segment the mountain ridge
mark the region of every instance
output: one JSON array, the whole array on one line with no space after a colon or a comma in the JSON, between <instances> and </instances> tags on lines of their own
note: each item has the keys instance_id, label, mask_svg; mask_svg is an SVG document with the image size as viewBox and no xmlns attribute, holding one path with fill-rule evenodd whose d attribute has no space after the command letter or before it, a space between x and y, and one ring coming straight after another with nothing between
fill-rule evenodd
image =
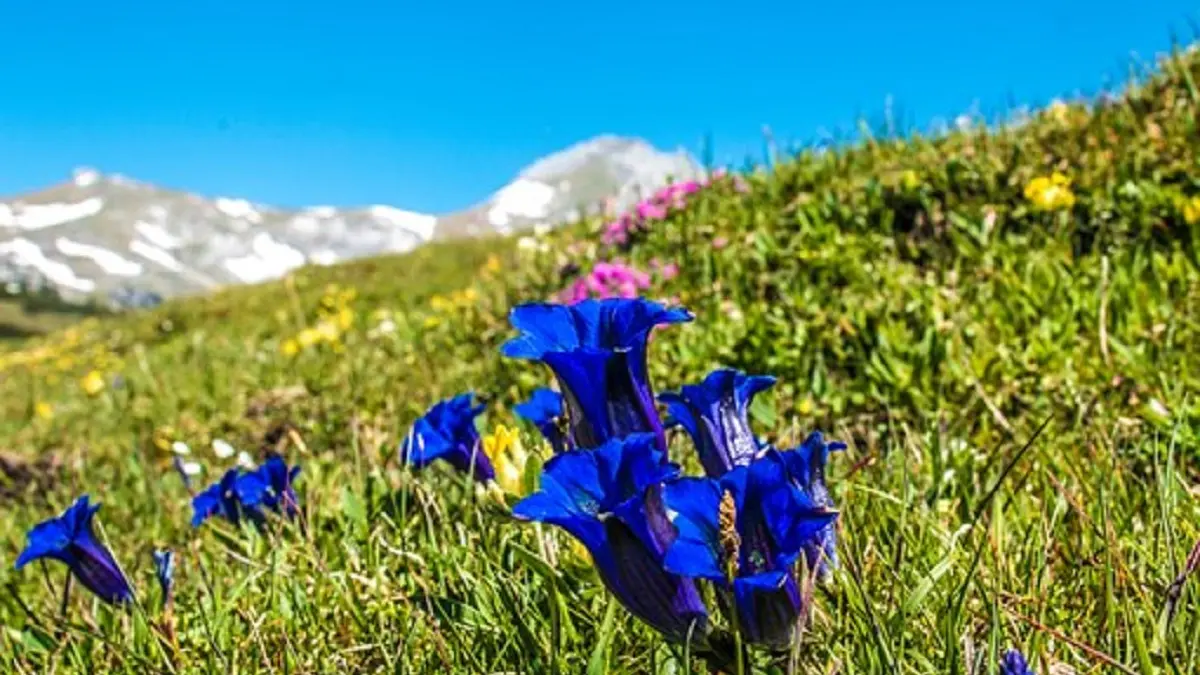
<instances>
[{"instance_id":1,"label":"mountain ridge","mask_svg":"<svg viewBox=\"0 0 1200 675\"><path fill-rule=\"evenodd\" d=\"M461 210L443 214L423 213L389 205L277 207L238 197L207 197L85 167L74 169L70 180L19 195L0 198L0 283L55 290L68 299L106 296L114 304L127 305L126 297L166 297L199 293L233 284L251 284L277 278L305 264L325 265L378 254L404 252L434 239L509 233L539 227L553 227L608 208L621 208L671 179L682 180L700 175L697 162L685 151L663 152L642 139L603 134L533 161L493 194Z\"/></svg>"}]
</instances>

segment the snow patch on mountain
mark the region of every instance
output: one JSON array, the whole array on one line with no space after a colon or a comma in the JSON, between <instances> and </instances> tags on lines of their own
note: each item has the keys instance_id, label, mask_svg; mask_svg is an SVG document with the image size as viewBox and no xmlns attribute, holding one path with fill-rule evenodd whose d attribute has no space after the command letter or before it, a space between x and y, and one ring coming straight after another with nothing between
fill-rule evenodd
<instances>
[{"instance_id":1,"label":"snow patch on mountain","mask_svg":"<svg viewBox=\"0 0 1200 675\"><path fill-rule=\"evenodd\" d=\"M79 277L70 266L65 263L48 258L39 246L30 240L20 236L5 242L0 242L0 254L8 254L17 266L34 269L54 285L82 293L92 293L96 288L96 283L92 280Z\"/></svg>"},{"instance_id":2,"label":"snow patch on mountain","mask_svg":"<svg viewBox=\"0 0 1200 675\"><path fill-rule=\"evenodd\" d=\"M0 204L0 226L14 227L25 230L35 230L56 226L94 216L104 208L104 200L99 197L93 197L74 203L22 204Z\"/></svg>"},{"instance_id":3,"label":"snow patch on mountain","mask_svg":"<svg viewBox=\"0 0 1200 675\"><path fill-rule=\"evenodd\" d=\"M152 244L144 242L135 238L129 245L131 252L158 264L174 272L180 272L184 270L184 265L176 259L167 251Z\"/></svg>"},{"instance_id":4,"label":"snow patch on mountain","mask_svg":"<svg viewBox=\"0 0 1200 675\"><path fill-rule=\"evenodd\" d=\"M491 208L487 212L488 223L502 232L507 232L514 217L533 218L544 218L549 212L550 207L557 193L554 187L541 182L524 178L520 178L501 189L493 196Z\"/></svg>"},{"instance_id":5,"label":"snow patch on mountain","mask_svg":"<svg viewBox=\"0 0 1200 675\"><path fill-rule=\"evenodd\" d=\"M88 258L94 262L107 274L119 276L135 277L143 273L143 265L129 260L117 253L104 248L73 241L64 237L58 237L55 241L55 245L59 252L67 256Z\"/></svg>"},{"instance_id":6,"label":"snow patch on mountain","mask_svg":"<svg viewBox=\"0 0 1200 675\"><path fill-rule=\"evenodd\" d=\"M248 283L257 283L282 276L289 271L305 264L306 260L304 253L295 248L276 240L269 233L261 232L254 236L251 254L227 259L224 264L227 270L242 281Z\"/></svg>"}]
</instances>

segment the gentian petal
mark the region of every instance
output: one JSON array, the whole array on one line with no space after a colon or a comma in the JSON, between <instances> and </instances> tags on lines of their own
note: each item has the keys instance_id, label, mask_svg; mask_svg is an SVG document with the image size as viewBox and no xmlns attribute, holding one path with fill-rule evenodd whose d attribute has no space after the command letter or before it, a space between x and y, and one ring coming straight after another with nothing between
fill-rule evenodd
<instances>
[{"instance_id":1,"label":"gentian petal","mask_svg":"<svg viewBox=\"0 0 1200 675\"><path fill-rule=\"evenodd\" d=\"M64 552L70 543L71 532L67 529L60 518L55 518L38 524L31 529L27 535L27 544L19 556L15 564L15 569L19 570L31 562L43 558L61 559Z\"/></svg>"},{"instance_id":2,"label":"gentian petal","mask_svg":"<svg viewBox=\"0 0 1200 675\"><path fill-rule=\"evenodd\" d=\"M844 450L847 444L840 442L826 442L821 431L813 431L797 449L781 453L792 481L818 506L830 509L834 508L834 503L825 482L825 469L829 453ZM828 578L831 573L831 567L837 566L836 545L836 526L831 524L822 529L815 538L805 544L805 555L810 567L816 566L819 578Z\"/></svg>"},{"instance_id":3,"label":"gentian petal","mask_svg":"<svg viewBox=\"0 0 1200 675\"><path fill-rule=\"evenodd\" d=\"M693 580L666 572L663 567L662 558L647 547L642 539L619 519L611 518L605 521L605 545L597 550L590 551L602 579L613 594L631 613L673 641L681 642L687 639L690 628L694 641L702 641L707 632L707 611Z\"/></svg>"},{"instance_id":4,"label":"gentian petal","mask_svg":"<svg viewBox=\"0 0 1200 675\"><path fill-rule=\"evenodd\" d=\"M576 447L592 447L637 431L655 433L661 449L666 450L666 445L647 375L646 350L649 333L655 326L690 321L692 316L683 308L669 308L642 298L609 298L602 300L584 300L571 306L537 303L518 306L510 313L510 322L521 333L501 347L505 356L542 362L553 370L565 398L573 442Z\"/></svg>"},{"instance_id":5,"label":"gentian petal","mask_svg":"<svg viewBox=\"0 0 1200 675\"><path fill-rule=\"evenodd\" d=\"M663 561L667 571L693 578L703 578L718 582L725 582L726 575L722 568L722 556L718 518L720 503L722 496L719 484L715 480L699 478L684 478L664 485L664 500L668 509L675 513L673 520L677 530L676 538L667 551Z\"/></svg>"},{"instance_id":6,"label":"gentian petal","mask_svg":"<svg viewBox=\"0 0 1200 675\"><path fill-rule=\"evenodd\" d=\"M778 565L790 564L807 543L815 541L817 534L833 523L837 516L836 512L819 507L801 490L790 481L785 462L778 451L768 450L764 456L747 467L746 482L747 504L745 508L739 508L739 518L762 519L774 542L774 553L778 558Z\"/></svg>"},{"instance_id":7,"label":"gentian petal","mask_svg":"<svg viewBox=\"0 0 1200 675\"><path fill-rule=\"evenodd\" d=\"M477 406L473 404L474 395L468 392L435 404L420 418L416 421L401 445L400 460L416 469L421 469L436 460L443 460L461 472L469 472L478 482L487 482L495 478L493 465L481 448L481 440L474 420L485 408L481 405Z\"/></svg>"},{"instance_id":8,"label":"gentian petal","mask_svg":"<svg viewBox=\"0 0 1200 675\"><path fill-rule=\"evenodd\" d=\"M133 598L132 588L109 550L95 538L93 519L101 505L90 505L88 495L83 495L61 515L38 524L28 533L28 544L16 563L17 570L36 559L49 558L65 563L81 584L106 602L121 603Z\"/></svg>"},{"instance_id":9,"label":"gentian petal","mask_svg":"<svg viewBox=\"0 0 1200 675\"><path fill-rule=\"evenodd\" d=\"M663 393L658 399L666 404L672 419L682 425L692 439L706 473L711 477L719 477L734 467L750 463L758 453L760 444L750 428L748 410L754 396L774 385L775 378L767 376L750 376L732 369L725 368L712 371L699 385L686 385L677 393Z\"/></svg>"},{"instance_id":10,"label":"gentian petal","mask_svg":"<svg viewBox=\"0 0 1200 675\"><path fill-rule=\"evenodd\" d=\"M173 590L175 566L175 554L172 549L156 549L152 552L156 576L163 594L164 602L169 602L173 594Z\"/></svg>"},{"instance_id":11,"label":"gentian petal","mask_svg":"<svg viewBox=\"0 0 1200 675\"><path fill-rule=\"evenodd\" d=\"M778 650L789 648L803 608L803 598L793 576L781 569L770 572L737 579L734 585L734 597L739 619L739 627L747 642Z\"/></svg>"},{"instance_id":12,"label":"gentian petal","mask_svg":"<svg viewBox=\"0 0 1200 675\"><path fill-rule=\"evenodd\" d=\"M1005 654L1001 662L999 670L999 675L1036 675L1034 671L1029 667L1025 658L1021 652L1015 649L1009 649Z\"/></svg>"},{"instance_id":13,"label":"gentian petal","mask_svg":"<svg viewBox=\"0 0 1200 675\"><path fill-rule=\"evenodd\" d=\"M684 640L694 621L696 639L702 639L707 630L706 611L693 582L664 571L661 552L668 542L662 525L669 527L657 493L662 479L676 475L679 468L666 462L653 434L641 434L608 442L593 450L573 450L554 456L543 468L539 490L514 505L513 513L516 518L558 525L577 538L588 549L606 586L629 611L673 640Z\"/></svg>"},{"instance_id":14,"label":"gentian petal","mask_svg":"<svg viewBox=\"0 0 1200 675\"><path fill-rule=\"evenodd\" d=\"M567 449L565 437L559 427L559 423L564 413L564 405L563 396L550 388L543 387L535 390L527 401L517 404L514 408L514 414L534 424L551 445L556 453L562 452Z\"/></svg>"}]
</instances>

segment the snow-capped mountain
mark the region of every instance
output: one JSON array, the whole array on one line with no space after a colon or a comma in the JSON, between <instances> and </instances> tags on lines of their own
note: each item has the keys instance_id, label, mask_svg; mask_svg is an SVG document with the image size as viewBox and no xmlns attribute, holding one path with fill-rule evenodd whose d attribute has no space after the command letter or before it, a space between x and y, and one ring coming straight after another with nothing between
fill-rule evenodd
<instances>
[{"instance_id":1,"label":"snow-capped mountain","mask_svg":"<svg viewBox=\"0 0 1200 675\"><path fill-rule=\"evenodd\" d=\"M602 135L536 161L483 203L447 215L422 214L382 204L351 209L320 206L285 210L230 197L207 198L88 169L77 169L70 181L28 194L0 200L0 281L51 286L67 297L128 297L131 290L165 296L194 293L230 284L254 283L276 278L304 264L326 264L380 253L407 251L435 237L472 236L495 231L506 233L539 225L554 225L573 220L589 209L627 207L641 194L674 179L694 178L701 170L685 152L665 153L638 139Z\"/></svg>"}]
</instances>

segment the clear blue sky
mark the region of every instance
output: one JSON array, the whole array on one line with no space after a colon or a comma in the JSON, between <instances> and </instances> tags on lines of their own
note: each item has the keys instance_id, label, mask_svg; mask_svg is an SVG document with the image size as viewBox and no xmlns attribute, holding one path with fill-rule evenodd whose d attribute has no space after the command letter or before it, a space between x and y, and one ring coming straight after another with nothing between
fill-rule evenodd
<instances>
[{"instance_id":1,"label":"clear blue sky","mask_svg":"<svg viewBox=\"0 0 1200 675\"><path fill-rule=\"evenodd\" d=\"M978 101L985 112L1001 110L1009 101L1043 103L1059 93L1091 92L1122 80L1135 51L1145 60L1170 46L1171 30L1190 40L1195 4L1181 0L1014 0L1007 2L861 0L853 2L661 0L590 2L215 0L9 0L0 21L0 196L60 181L78 164L174 187L283 205L386 203L433 213L459 208L484 197L536 157L604 132L643 136L659 146L697 149L709 133L720 161L760 152L764 123L783 141L808 142L825 131L851 130L858 115L879 116L889 94L911 122L923 127L936 117L952 118Z\"/></svg>"}]
</instances>

